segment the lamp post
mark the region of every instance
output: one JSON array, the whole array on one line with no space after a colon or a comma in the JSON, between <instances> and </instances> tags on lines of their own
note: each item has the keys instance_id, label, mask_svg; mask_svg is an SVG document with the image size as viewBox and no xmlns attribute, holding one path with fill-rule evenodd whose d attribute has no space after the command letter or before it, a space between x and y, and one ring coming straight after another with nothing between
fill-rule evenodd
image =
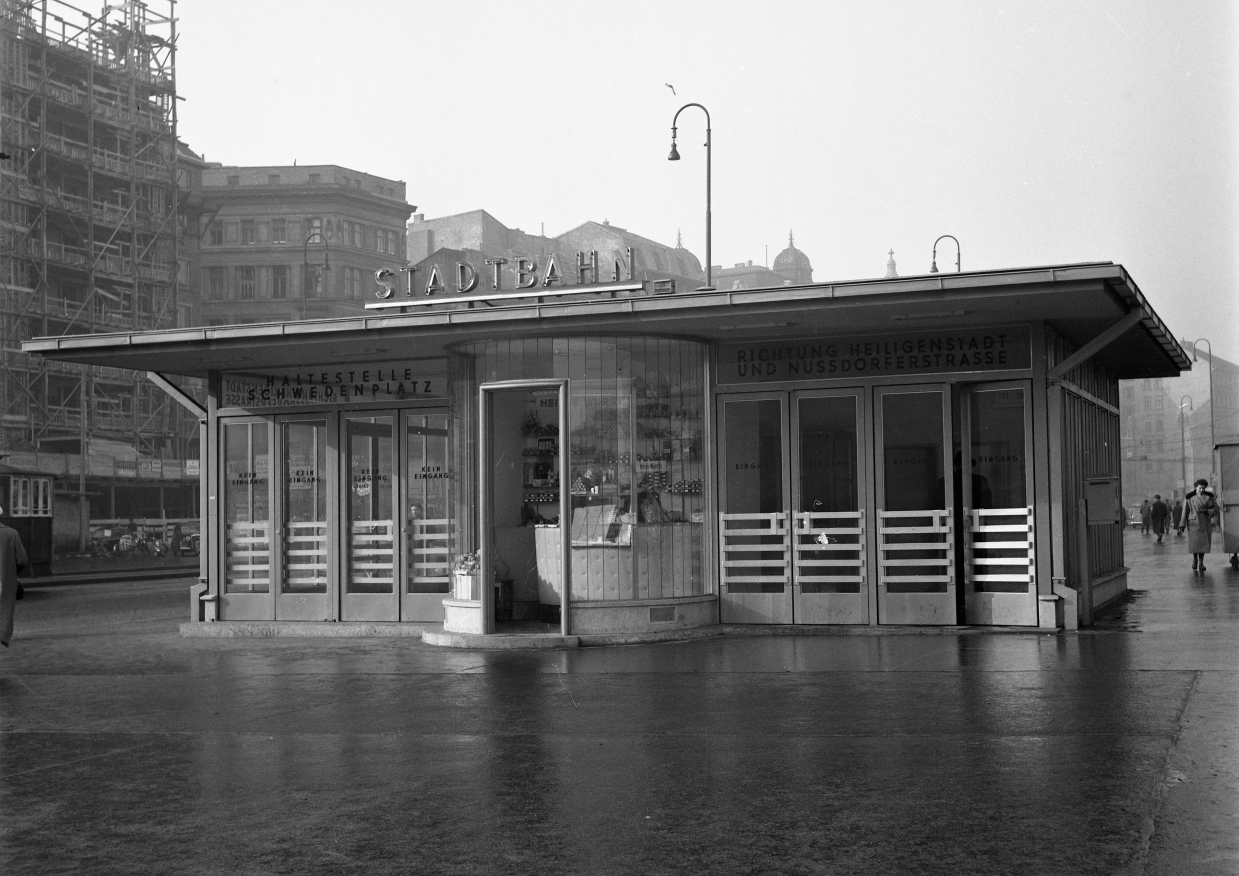
<instances>
[{"instance_id":1,"label":"lamp post","mask_svg":"<svg viewBox=\"0 0 1239 876\"><path fill-rule=\"evenodd\" d=\"M1210 416L1210 445L1209 450L1211 475L1213 467L1213 456L1216 444L1215 423L1215 399L1213 391L1212 370L1212 357L1211 342L1206 338L1200 338L1191 343L1193 362L1198 361L1197 345L1202 342L1207 345L1209 364L1209 394Z\"/></svg>"},{"instance_id":2,"label":"lamp post","mask_svg":"<svg viewBox=\"0 0 1239 876\"><path fill-rule=\"evenodd\" d=\"M1193 408L1193 401L1190 395L1185 395L1181 397L1179 409L1180 416L1181 436L1181 455L1182 485L1184 497L1186 501L1187 492L1186 488L1187 482L1186 457L1185 426L1185 420L1183 411L1184 405L1184 399L1186 399L1186 406L1190 412Z\"/></svg>"},{"instance_id":3,"label":"lamp post","mask_svg":"<svg viewBox=\"0 0 1239 876\"><path fill-rule=\"evenodd\" d=\"M329 245L327 240L321 232L313 232L305 238L303 246L303 266L304 270L302 298L303 302L301 318L305 320L307 308L309 269L310 265L308 261L308 246L315 238L319 238L324 246L324 262L322 266L315 265L316 271L315 275L316 283L321 276L321 271L330 270L329 257Z\"/></svg>"},{"instance_id":4,"label":"lamp post","mask_svg":"<svg viewBox=\"0 0 1239 876\"><path fill-rule=\"evenodd\" d=\"M676 123L681 112L690 107L698 107L705 113L707 124L706 133L707 137L705 145L706 149L706 284L702 289L713 289L712 280L711 216L711 122L708 110L702 105L698 103L688 103L677 110L673 118L671 150L667 160L674 161L680 160L680 156L676 147Z\"/></svg>"},{"instance_id":5,"label":"lamp post","mask_svg":"<svg viewBox=\"0 0 1239 876\"><path fill-rule=\"evenodd\" d=\"M955 242L957 250L957 262L956 266L957 272L960 272L961 259L960 246L959 241L952 235L946 234L940 236L934 243L931 258L931 264L930 273L937 273L938 271L936 264L936 249L937 243L943 239L948 238Z\"/></svg>"}]
</instances>

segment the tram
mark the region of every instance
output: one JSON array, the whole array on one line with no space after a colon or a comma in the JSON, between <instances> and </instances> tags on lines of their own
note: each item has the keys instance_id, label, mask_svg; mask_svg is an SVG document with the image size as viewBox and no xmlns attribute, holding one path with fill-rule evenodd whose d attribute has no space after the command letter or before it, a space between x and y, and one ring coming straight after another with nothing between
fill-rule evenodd
<instances>
[{"instance_id":1,"label":"tram","mask_svg":"<svg viewBox=\"0 0 1239 876\"><path fill-rule=\"evenodd\" d=\"M53 476L35 469L25 469L0 462L0 503L3 507L0 522L17 531L27 552L28 564L23 574L38 576L51 575L53 536Z\"/></svg>"}]
</instances>

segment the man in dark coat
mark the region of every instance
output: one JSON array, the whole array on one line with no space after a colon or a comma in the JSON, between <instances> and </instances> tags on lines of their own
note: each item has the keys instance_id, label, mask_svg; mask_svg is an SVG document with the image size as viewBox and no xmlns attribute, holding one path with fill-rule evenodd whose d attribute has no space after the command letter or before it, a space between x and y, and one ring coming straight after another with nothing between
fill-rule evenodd
<instances>
[{"instance_id":1,"label":"man in dark coat","mask_svg":"<svg viewBox=\"0 0 1239 876\"><path fill-rule=\"evenodd\" d=\"M1178 530L1183 512L1183 503L1181 499L1176 498L1171 511L1172 521L1172 525L1174 529Z\"/></svg>"},{"instance_id":2,"label":"man in dark coat","mask_svg":"<svg viewBox=\"0 0 1239 876\"><path fill-rule=\"evenodd\" d=\"M1150 514L1153 530L1157 537L1157 542L1160 543L1164 534L1167 529L1167 520L1170 514L1170 509L1159 494L1155 494L1154 501L1151 507L1151 514Z\"/></svg>"},{"instance_id":3,"label":"man in dark coat","mask_svg":"<svg viewBox=\"0 0 1239 876\"><path fill-rule=\"evenodd\" d=\"M1146 497L1139 509L1142 527L1142 533L1147 535L1150 531L1151 525L1151 504Z\"/></svg>"},{"instance_id":4,"label":"man in dark coat","mask_svg":"<svg viewBox=\"0 0 1239 876\"><path fill-rule=\"evenodd\" d=\"M18 572L26 566L27 562L26 552L16 531L6 525L0 524L0 644L7 648L13 631L16 595L18 584ZM0 508L1 516L4 508Z\"/></svg>"}]
</instances>

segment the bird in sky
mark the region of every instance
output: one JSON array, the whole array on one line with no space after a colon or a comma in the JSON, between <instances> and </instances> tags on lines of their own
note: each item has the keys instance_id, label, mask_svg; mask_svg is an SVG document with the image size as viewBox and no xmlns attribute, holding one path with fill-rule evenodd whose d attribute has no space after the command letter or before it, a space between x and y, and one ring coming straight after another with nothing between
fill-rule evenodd
<instances>
[{"instance_id":1,"label":"bird in sky","mask_svg":"<svg viewBox=\"0 0 1239 876\"><path fill-rule=\"evenodd\" d=\"M672 92L674 96L676 93L674 88L670 83L666 83L666 87L668 87Z\"/></svg>"}]
</instances>

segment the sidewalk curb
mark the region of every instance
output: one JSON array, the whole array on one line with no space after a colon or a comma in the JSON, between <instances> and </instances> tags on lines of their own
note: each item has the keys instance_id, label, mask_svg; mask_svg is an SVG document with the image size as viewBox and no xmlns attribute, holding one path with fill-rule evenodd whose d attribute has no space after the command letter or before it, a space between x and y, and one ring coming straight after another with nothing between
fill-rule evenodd
<instances>
[{"instance_id":1,"label":"sidewalk curb","mask_svg":"<svg viewBox=\"0 0 1239 876\"><path fill-rule=\"evenodd\" d=\"M197 578L199 574L199 565L189 566L174 566L132 569L101 570L97 572L21 579L23 586L28 589L100 583L117 583L153 580L177 580L189 578Z\"/></svg>"}]
</instances>

